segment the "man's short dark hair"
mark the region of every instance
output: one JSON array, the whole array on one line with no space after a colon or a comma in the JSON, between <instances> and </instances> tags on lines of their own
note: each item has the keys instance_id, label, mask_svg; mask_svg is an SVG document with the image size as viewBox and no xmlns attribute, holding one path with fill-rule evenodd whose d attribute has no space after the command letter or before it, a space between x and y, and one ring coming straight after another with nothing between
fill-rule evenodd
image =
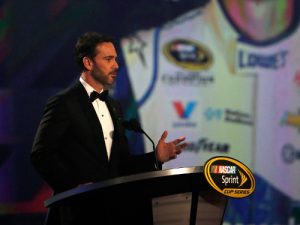
<instances>
[{"instance_id":1,"label":"man's short dark hair","mask_svg":"<svg viewBox=\"0 0 300 225\"><path fill-rule=\"evenodd\" d=\"M88 57L92 59L95 57L96 53L96 49L97 45L106 42L112 42L113 44L113 38L107 35L96 33L98 32L86 32L78 38L77 42L75 46L75 59L81 71L87 70L86 69L83 64L82 60L84 57Z\"/></svg>"}]
</instances>

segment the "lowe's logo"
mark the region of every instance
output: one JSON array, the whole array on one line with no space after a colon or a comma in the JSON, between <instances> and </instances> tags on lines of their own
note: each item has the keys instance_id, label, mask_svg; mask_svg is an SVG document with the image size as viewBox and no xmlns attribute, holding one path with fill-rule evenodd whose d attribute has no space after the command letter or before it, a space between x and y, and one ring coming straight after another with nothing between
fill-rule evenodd
<instances>
[{"instance_id":1,"label":"lowe's logo","mask_svg":"<svg viewBox=\"0 0 300 225\"><path fill-rule=\"evenodd\" d=\"M183 103L179 101L175 101L174 100L173 105L176 111L178 116L183 119L187 119L190 118L191 115L194 110L196 105L196 101L191 101L186 103L186 105L183 105Z\"/></svg>"},{"instance_id":2,"label":"lowe's logo","mask_svg":"<svg viewBox=\"0 0 300 225\"><path fill-rule=\"evenodd\" d=\"M287 59L288 51L283 50L272 54L266 55L259 54L251 52L242 51L240 50L238 54L238 59L239 67L242 68L260 68L271 69L275 70L284 67L286 63Z\"/></svg>"}]
</instances>

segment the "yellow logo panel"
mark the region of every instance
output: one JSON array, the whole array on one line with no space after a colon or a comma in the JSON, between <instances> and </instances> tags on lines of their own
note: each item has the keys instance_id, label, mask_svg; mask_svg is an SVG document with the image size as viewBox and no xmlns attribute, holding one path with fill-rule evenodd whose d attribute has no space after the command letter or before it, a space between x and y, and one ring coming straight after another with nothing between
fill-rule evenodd
<instances>
[{"instance_id":1,"label":"yellow logo panel","mask_svg":"<svg viewBox=\"0 0 300 225\"><path fill-rule=\"evenodd\" d=\"M205 177L210 185L217 191L224 195L235 198L241 198L246 197L253 193L256 184L255 179L252 173L249 168L239 161L235 159L228 157L221 156L219 157L214 157L208 160L205 164L204 169L204 173Z\"/></svg>"}]
</instances>

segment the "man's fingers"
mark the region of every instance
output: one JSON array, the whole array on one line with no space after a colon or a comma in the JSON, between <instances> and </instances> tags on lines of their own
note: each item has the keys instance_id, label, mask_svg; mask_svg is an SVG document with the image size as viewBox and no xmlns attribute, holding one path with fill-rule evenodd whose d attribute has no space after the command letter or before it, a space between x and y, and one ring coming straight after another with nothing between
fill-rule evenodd
<instances>
[{"instance_id":1,"label":"man's fingers","mask_svg":"<svg viewBox=\"0 0 300 225\"><path fill-rule=\"evenodd\" d=\"M164 131L161 136L160 140L165 141L166 137L167 139L168 133L167 131L166 131Z\"/></svg>"},{"instance_id":2,"label":"man's fingers","mask_svg":"<svg viewBox=\"0 0 300 225\"><path fill-rule=\"evenodd\" d=\"M181 153L183 149L187 147L188 143L183 143L181 144L176 146L176 154L180 154Z\"/></svg>"},{"instance_id":3,"label":"man's fingers","mask_svg":"<svg viewBox=\"0 0 300 225\"><path fill-rule=\"evenodd\" d=\"M176 139L172 142L172 143L176 145L177 145L186 139L184 138L186 137L180 137Z\"/></svg>"},{"instance_id":4,"label":"man's fingers","mask_svg":"<svg viewBox=\"0 0 300 225\"><path fill-rule=\"evenodd\" d=\"M187 147L188 145L188 143L186 142L184 143L183 143L177 146L178 147L182 150L183 149Z\"/></svg>"}]
</instances>

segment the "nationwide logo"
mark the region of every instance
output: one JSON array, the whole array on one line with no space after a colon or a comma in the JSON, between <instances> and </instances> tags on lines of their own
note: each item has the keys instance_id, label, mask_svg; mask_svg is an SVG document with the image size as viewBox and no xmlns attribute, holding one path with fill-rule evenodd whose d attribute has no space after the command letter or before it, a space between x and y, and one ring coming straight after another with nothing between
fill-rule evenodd
<instances>
[{"instance_id":1,"label":"nationwide logo","mask_svg":"<svg viewBox=\"0 0 300 225\"><path fill-rule=\"evenodd\" d=\"M210 159L205 163L204 168L204 174L206 179L211 186L217 191L226 196L237 198L241 198L246 197L253 193L256 184L255 179L252 173L249 168L239 161L230 157L218 156L219 157L214 157Z\"/></svg>"},{"instance_id":2,"label":"nationwide logo","mask_svg":"<svg viewBox=\"0 0 300 225\"><path fill-rule=\"evenodd\" d=\"M245 113L237 110L226 109L225 112L225 121L230 122L243 124L248 125L252 125L253 123L252 119L249 113Z\"/></svg>"},{"instance_id":3,"label":"nationwide logo","mask_svg":"<svg viewBox=\"0 0 300 225\"><path fill-rule=\"evenodd\" d=\"M300 112L299 112L296 114L291 113L287 112L285 112L282 117L281 120L281 124L290 126L294 127L300 131Z\"/></svg>"},{"instance_id":4,"label":"nationwide logo","mask_svg":"<svg viewBox=\"0 0 300 225\"><path fill-rule=\"evenodd\" d=\"M208 122L209 121L215 120L219 121L223 119L224 110L219 108L214 108L210 107L206 109L205 108L204 115L204 116Z\"/></svg>"},{"instance_id":5,"label":"nationwide logo","mask_svg":"<svg viewBox=\"0 0 300 225\"><path fill-rule=\"evenodd\" d=\"M173 105L178 116L180 118L186 121L180 122L178 122L174 124L175 127L182 126L187 126L191 127L192 126L196 126L196 123L187 120L191 117L191 115L195 108L197 104L196 101L190 101L183 105L183 103L179 101L175 101L174 100Z\"/></svg>"},{"instance_id":6,"label":"nationwide logo","mask_svg":"<svg viewBox=\"0 0 300 225\"><path fill-rule=\"evenodd\" d=\"M294 161L299 160L300 160L300 149L296 149L292 144L285 144L282 149L282 158L284 162L288 164L292 164Z\"/></svg>"},{"instance_id":7,"label":"nationwide logo","mask_svg":"<svg viewBox=\"0 0 300 225\"><path fill-rule=\"evenodd\" d=\"M242 124L247 125L253 125L253 121L250 114L238 110L226 109L214 108L210 107L206 109L205 109L203 114L207 121L211 121L215 120L216 121L223 121L223 120L227 122Z\"/></svg>"},{"instance_id":8,"label":"nationwide logo","mask_svg":"<svg viewBox=\"0 0 300 225\"><path fill-rule=\"evenodd\" d=\"M184 39L177 39L167 43L163 48L163 52L167 59L171 62L178 66L191 71L207 70L212 64L213 61L211 52L201 44L195 41L188 40Z\"/></svg>"}]
</instances>

